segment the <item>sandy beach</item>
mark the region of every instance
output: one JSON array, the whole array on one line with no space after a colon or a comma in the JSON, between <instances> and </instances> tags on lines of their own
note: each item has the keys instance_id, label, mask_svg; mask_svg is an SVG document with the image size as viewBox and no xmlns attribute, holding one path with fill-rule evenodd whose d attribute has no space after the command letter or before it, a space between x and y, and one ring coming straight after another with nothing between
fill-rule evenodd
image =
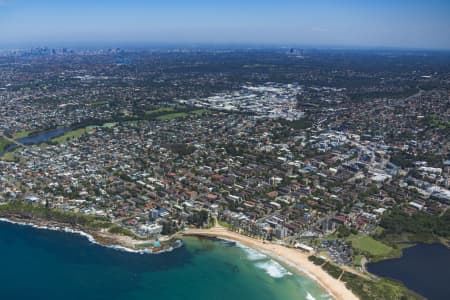
<instances>
[{"instance_id":1,"label":"sandy beach","mask_svg":"<svg viewBox=\"0 0 450 300\"><path fill-rule=\"evenodd\" d=\"M285 264L296 269L317 281L335 300L354 300L358 299L345 285L343 282L334 278L324 271L321 267L314 264L308 260L308 255L300 250L286 247L268 242L263 242L260 240L241 235L237 233L230 231L222 227L218 226L210 229L188 229L183 232L184 235L205 236L222 238L236 241L246 246L253 248Z\"/></svg>"}]
</instances>

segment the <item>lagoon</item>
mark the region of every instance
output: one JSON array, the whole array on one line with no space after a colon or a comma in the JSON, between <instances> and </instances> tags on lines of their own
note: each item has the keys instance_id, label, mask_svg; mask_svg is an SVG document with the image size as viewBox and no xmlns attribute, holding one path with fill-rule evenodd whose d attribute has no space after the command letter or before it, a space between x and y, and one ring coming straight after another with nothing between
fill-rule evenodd
<instances>
[{"instance_id":1,"label":"lagoon","mask_svg":"<svg viewBox=\"0 0 450 300\"><path fill-rule=\"evenodd\" d=\"M34 145L44 143L49 141L54 138L62 135L72 129L68 128L66 129L62 128L61 129L57 129L49 131L39 133L29 136L18 139L16 140L19 142L26 145ZM17 148L19 146L15 144L9 144L0 155L11 151Z\"/></svg>"},{"instance_id":2,"label":"lagoon","mask_svg":"<svg viewBox=\"0 0 450 300\"><path fill-rule=\"evenodd\" d=\"M420 244L403 250L403 254L401 258L391 259L386 260L375 263L368 264L368 271L377 275L390 278L401 281L410 289L431 300L435 300L450 299L450 251L446 246L439 244Z\"/></svg>"}]
</instances>

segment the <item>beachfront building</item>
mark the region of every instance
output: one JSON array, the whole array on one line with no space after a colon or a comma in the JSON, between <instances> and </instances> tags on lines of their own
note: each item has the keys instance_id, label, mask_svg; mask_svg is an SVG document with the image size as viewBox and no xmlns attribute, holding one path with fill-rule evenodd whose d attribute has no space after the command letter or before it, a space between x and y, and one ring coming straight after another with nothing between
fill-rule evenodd
<instances>
[{"instance_id":1,"label":"beachfront building","mask_svg":"<svg viewBox=\"0 0 450 300\"><path fill-rule=\"evenodd\" d=\"M147 224L139 226L138 232L143 235L149 237L154 236L152 237L156 237L162 233L163 227L163 226L153 223L155 224Z\"/></svg>"}]
</instances>

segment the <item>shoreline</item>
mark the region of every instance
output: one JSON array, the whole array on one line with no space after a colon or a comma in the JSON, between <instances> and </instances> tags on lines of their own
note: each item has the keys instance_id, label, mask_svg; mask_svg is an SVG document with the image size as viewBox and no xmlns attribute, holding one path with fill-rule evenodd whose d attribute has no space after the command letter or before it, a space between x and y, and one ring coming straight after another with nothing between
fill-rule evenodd
<instances>
[{"instance_id":1,"label":"shoreline","mask_svg":"<svg viewBox=\"0 0 450 300\"><path fill-rule=\"evenodd\" d=\"M162 254L176 250L184 245L182 238L184 236L192 236L212 238L216 238L220 240L230 241L255 250L280 263L294 273L308 277L321 287L330 297L336 300L353 300L360 299L352 290L348 288L346 283L333 277L320 266L313 263L307 258L311 255L298 249L284 246L283 245L256 239L231 231L218 225L209 229L188 228L169 237L163 241L165 247L146 247L153 242L148 240L135 239L129 236L109 232L105 230L97 230L90 228L84 228L81 226L40 219L24 219L18 216L12 215L6 216L0 216L0 223L7 223L17 225L30 227L42 230L47 230L56 231L79 235L85 238L91 243L103 247L112 249L117 251L143 255L146 254ZM423 298L415 292L408 290L412 294L419 296L418 300ZM366 273L377 278L381 278L371 273ZM404 287L400 280L400 285ZM346 271L353 273L353 271Z\"/></svg>"},{"instance_id":2,"label":"shoreline","mask_svg":"<svg viewBox=\"0 0 450 300\"><path fill-rule=\"evenodd\" d=\"M64 224L48 221L39 221L31 222L19 219L13 218L0 217L0 223L7 223L22 226L32 227L36 229L56 231L74 234L84 237L91 243L103 247L129 253L140 254L159 254L172 251L182 246L182 243L177 242L176 247L163 248L153 253L149 248L140 249L136 249L134 242L139 243L144 243L149 242L144 240L142 241L135 240L127 236L93 231L75 227L70 227Z\"/></svg>"},{"instance_id":3,"label":"shoreline","mask_svg":"<svg viewBox=\"0 0 450 300\"><path fill-rule=\"evenodd\" d=\"M319 266L315 265L308 260L308 255L299 250L268 242L264 243L262 241L238 234L230 231L222 227L214 227L210 229L188 229L180 233L182 236L195 236L212 237L237 242L243 245L254 249L282 263L304 275L310 278L320 285L333 299L340 300L355 300L360 299L346 287L344 282L334 278L327 273Z\"/></svg>"}]
</instances>

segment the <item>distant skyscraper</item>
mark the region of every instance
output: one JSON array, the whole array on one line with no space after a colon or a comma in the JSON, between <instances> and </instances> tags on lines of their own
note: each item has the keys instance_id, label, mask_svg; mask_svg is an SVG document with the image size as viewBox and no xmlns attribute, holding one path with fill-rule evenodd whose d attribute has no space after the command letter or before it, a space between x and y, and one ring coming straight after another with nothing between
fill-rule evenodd
<instances>
[{"instance_id":1,"label":"distant skyscraper","mask_svg":"<svg viewBox=\"0 0 450 300\"><path fill-rule=\"evenodd\" d=\"M151 209L149 213L149 221L151 222L155 222L158 216L158 210L155 209Z\"/></svg>"},{"instance_id":2,"label":"distant skyscraper","mask_svg":"<svg viewBox=\"0 0 450 300\"><path fill-rule=\"evenodd\" d=\"M304 50L302 49L289 48L291 49L288 51L288 55L293 56L295 56L299 58L304 58Z\"/></svg>"}]
</instances>

